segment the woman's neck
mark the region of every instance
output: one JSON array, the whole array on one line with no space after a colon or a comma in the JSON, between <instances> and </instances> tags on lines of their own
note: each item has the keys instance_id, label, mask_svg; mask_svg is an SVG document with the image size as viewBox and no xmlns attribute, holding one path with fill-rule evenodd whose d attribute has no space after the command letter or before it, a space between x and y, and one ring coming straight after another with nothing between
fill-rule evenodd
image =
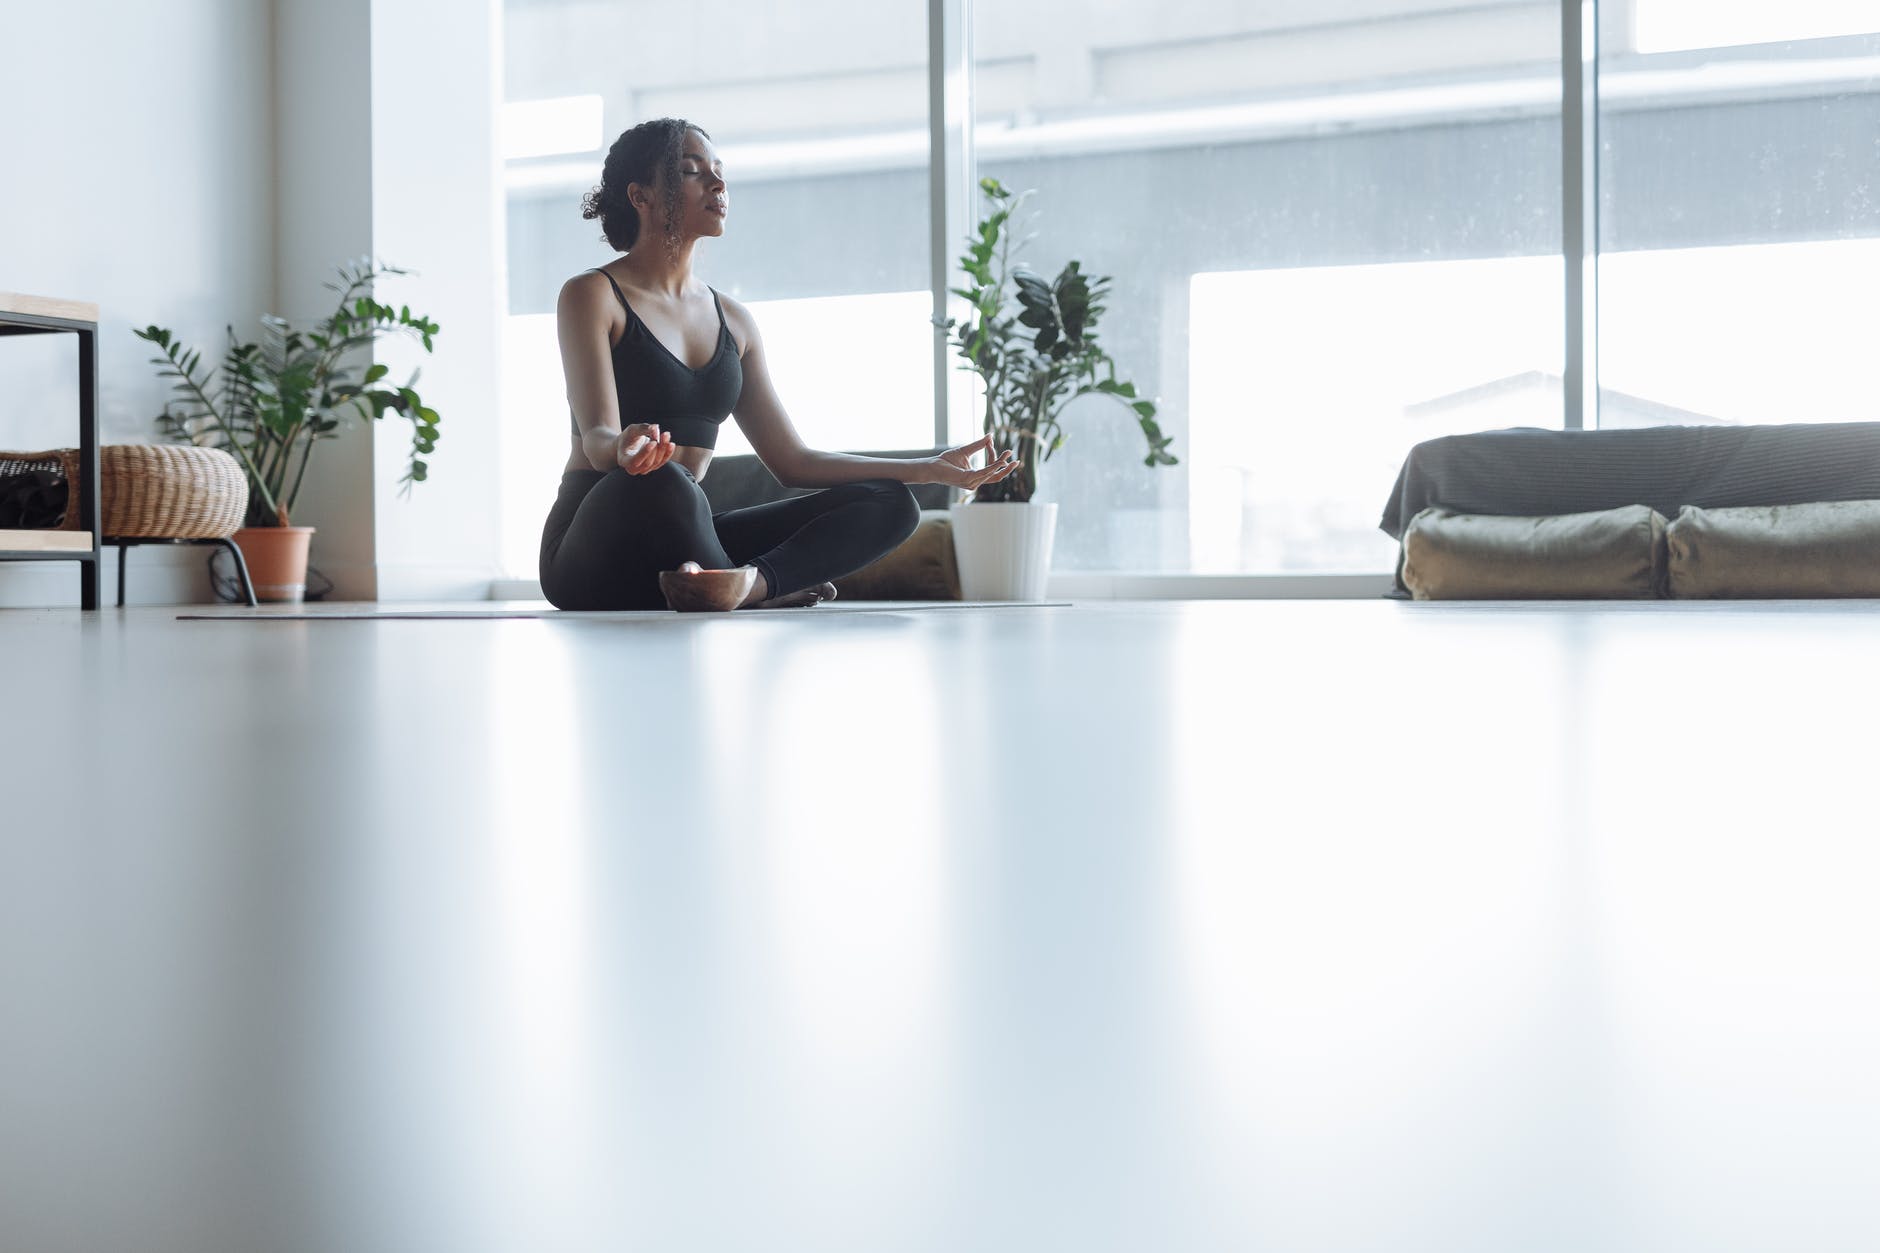
<instances>
[{"instance_id":1,"label":"woman's neck","mask_svg":"<svg viewBox=\"0 0 1880 1253\"><path fill-rule=\"evenodd\" d=\"M635 286L679 299L694 285L692 261L696 238L683 241L676 249L666 247L663 240L643 238L627 254L622 267Z\"/></svg>"}]
</instances>

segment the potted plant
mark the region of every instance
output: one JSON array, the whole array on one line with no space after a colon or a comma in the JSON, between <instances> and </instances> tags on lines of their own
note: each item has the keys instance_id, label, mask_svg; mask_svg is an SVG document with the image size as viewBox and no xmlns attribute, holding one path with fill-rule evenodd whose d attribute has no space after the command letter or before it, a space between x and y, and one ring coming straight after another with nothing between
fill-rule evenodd
<instances>
[{"instance_id":1,"label":"potted plant","mask_svg":"<svg viewBox=\"0 0 1880 1253\"><path fill-rule=\"evenodd\" d=\"M980 377L984 390L984 433L991 436L994 459L1011 449L1022 464L1005 479L979 487L970 502L953 507L951 526L966 599L1039 599L1043 595L1056 519L1056 503L1033 501L1039 468L1066 440L1059 421L1067 404L1086 395L1107 395L1132 410L1149 445L1145 466L1178 465L1155 419L1156 405L1118 377L1113 360L1099 344L1095 329L1110 282L1107 276L1087 275L1074 258L1049 282L1012 259L1026 240L1013 240L1012 218L1033 192L1010 193L997 179L985 178L978 184L990 207L960 263L972 286L949 289L973 305L970 318L940 320L966 365Z\"/></svg>"},{"instance_id":2,"label":"potted plant","mask_svg":"<svg viewBox=\"0 0 1880 1253\"><path fill-rule=\"evenodd\" d=\"M307 552L314 528L291 525L290 517L317 441L336 438L343 418L380 419L390 409L412 420L414 427L410 464L400 481L404 492L427 475L426 457L436 449L439 417L414 391L418 371L402 386L381 385L390 367L369 361L365 351L384 334L410 333L430 352L438 325L404 306L396 308L376 302L371 291L377 278L409 271L362 258L336 266L338 280L324 285L339 294L336 310L310 330L295 330L279 316L262 315L263 337L257 342L238 341L231 325L220 366L199 374L200 354L179 344L168 329L153 325L133 333L159 347L165 355L151 359L162 377L176 379L175 396L156 420L160 433L174 441L226 450L241 464L250 489L245 525L232 536L244 555L259 599L299 601L304 593Z\"/></svg>"}]
</instances>

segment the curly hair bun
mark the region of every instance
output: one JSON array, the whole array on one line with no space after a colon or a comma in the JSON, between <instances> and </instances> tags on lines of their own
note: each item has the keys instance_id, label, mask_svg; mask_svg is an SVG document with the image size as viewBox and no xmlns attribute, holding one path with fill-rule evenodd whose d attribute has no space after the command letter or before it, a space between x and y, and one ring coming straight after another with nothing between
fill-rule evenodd
<instances>
[{"instance_id":1,"label":"curly hair bun","mask_svg":"<svg viewBox=\"0 0 1880 1253\"><path fill-rule=\"evenodd\" d=\"M649 188L663 188L666 212L665 234L676 237L680 198L679 161L687 132L695 131L709 140L709 133L685 119L661 118L641 122L622 133L610 148L603 167L601 183L582 196L581 207L582 219L601 221L604 241L620 252L628 251L637 240L641 226L640 215L628 198L628 186L634 182Z\"/></svg>"}]
</instances>

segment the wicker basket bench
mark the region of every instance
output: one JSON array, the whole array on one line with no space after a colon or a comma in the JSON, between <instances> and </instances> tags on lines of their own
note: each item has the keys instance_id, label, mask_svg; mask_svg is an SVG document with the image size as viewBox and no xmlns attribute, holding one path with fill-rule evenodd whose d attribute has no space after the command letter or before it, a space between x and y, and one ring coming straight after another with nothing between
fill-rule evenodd
<instances>
[{"instance_id":1,"label":"wicker basket bench","mask_svg":"<svg viewBox=\"0 0 1880 1253\"><path fill-rule=\"evenodd\" d=\"M125 552L130 547L153 543L207 545L221 548L231 554L242 591L250 607L257 603L244 558L231 536L244 522L248 499L248 482L235 458L220 450L183 445L129 445L103 445L100 464L103 544L118 547L118 607L125 603Z\"/></svg>"}]
</instances>

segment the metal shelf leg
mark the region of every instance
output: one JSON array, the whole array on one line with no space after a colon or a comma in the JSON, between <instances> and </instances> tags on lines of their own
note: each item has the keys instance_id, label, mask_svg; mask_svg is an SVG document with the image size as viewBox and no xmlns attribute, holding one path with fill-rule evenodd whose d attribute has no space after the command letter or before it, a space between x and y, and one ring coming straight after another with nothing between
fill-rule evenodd
<instances>
[{"instance_id":1,"label":"metal shelf leg","mask_svg":"<svg viewBox=\"0 0 1880 1253\"><path fill-rule=\"evenodd\" d=\"M241 587L249 607L257 607L257 601L243 555L232 539L222 538L213 542L225 548L232 555Z\"/></svg>"}]
</instances>

